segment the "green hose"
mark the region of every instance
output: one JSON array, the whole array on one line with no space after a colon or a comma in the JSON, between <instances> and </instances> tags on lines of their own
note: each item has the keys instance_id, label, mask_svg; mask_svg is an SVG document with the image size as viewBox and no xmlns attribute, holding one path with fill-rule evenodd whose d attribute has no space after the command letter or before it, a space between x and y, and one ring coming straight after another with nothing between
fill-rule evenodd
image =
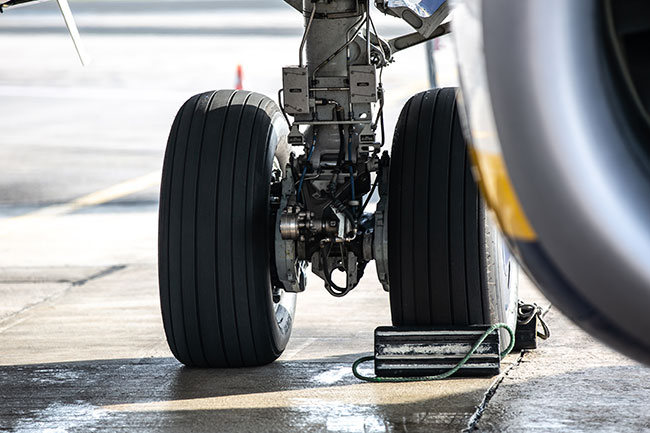
<instances>
[{"instance_id":1,"label":"green hose","mask_svg":"<svg viewBox=\"0 0 650 433\"><path fill-rule=\"evenodd\" d=\"M506 323L498 323L492 325L477 341L470 350L458 364L451 369L441 374L431 376L413 377L386 377L366 376L358 372L358 368L362 363L374 360L374 356L365 356L355 361L352 366L352 371L355 377L361 380L369 382L406 382L429 381L445 379L453 375L461 368L462 368L483 342L491 333L499 329L505 329L509 333L510 341L508 347L499 355L502 359L511 352L515 343L515 337L514 332Z\"/></svg>"}]
</instances>

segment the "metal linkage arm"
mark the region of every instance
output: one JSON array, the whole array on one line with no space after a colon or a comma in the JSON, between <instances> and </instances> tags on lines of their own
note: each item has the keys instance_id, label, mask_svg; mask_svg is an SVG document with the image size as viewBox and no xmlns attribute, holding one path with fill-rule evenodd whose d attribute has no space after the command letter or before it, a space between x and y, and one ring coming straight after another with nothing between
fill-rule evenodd
<instances>
[{"instance_id":1,"label":"metal linkage arm","mask_svg":"<svg viewBox=\"0 0 650 433\"><path fill-rule=\"evenodd\" d=\"M284 1L298 11L302 13L303 12L302 5L303 7L303 3L302 0L286 0Z\"/></svg>"},{"instance_id":2,"label":"metal linkage arm","mask_svg":"<svg viewBox=\"0 0 650 433\"><path fill-rule=\"evenodd\" d=\"M431 38L433 34L437 29L449 15L450 11L447 0L422 0L418 3L401 0L375 0L375 4L378 9L386 14L401 18L405 21L427 40Z\"/></svg>"},{"instance_id":3,"label":"metal linkage arm","mask_svg":"<svg viewBox=\"0 0 650 433\"><path fill-rule=\"evenodd\" d=\"M394 53L416 45L442 36L451 32L451 27L449 22L439 25L429 37L423 37L420 33L416 32L391 39L388 42L392 53Z\"/></svg>"}]
</instances>

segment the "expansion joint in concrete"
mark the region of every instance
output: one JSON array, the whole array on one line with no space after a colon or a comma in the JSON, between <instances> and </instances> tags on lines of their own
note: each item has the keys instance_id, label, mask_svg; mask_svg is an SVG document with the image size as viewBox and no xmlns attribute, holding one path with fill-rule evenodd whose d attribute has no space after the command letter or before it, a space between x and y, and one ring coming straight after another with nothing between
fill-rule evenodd
<instances>
[{"instance_id":1,"label":"expansion joint in concrete","mask_svg":"<svg viewBox=\"0 0 650 433\"><path fill-rule=\"evenodd\" d=\"M90 282L120 271L126 268L126 265L114 265L100 271L86 278L72 282L72 287L77 287L82 286Z\"/></svg>"},{"instance_id":2,"label":"expansion joint in concrete","mask_svg":"<svg viewBox=\"0 0 650 433\"><path fill-rule=\"evenodd\" d=\"M522 363L527 352L526 350L522 350L520 354L514 363L508 367L498 376L485 393L480 403L468 421L467 428L463 430L463 433L467 433L475 431L479 422L489 403L496 393L499 387L511 371L517 367Z\"/></svg>"},{"instance_id":3,"label":"expansion joint in concrete","mask_svg":"<svg viewBox=\"0 0 650 433\"><path fill-rule=\"evenodd\" d=\"M9 323L14 319L23 313L47 302L63 297L73 288L82 286L90 282L107 276L120 271L126 268L126 265L113 265L85 278L71 282L69 287L59 293L46 297L36 302L29 304L0 320L0 333L4 332L20 322L20 320Z\"/></svg>"}]
</instances>

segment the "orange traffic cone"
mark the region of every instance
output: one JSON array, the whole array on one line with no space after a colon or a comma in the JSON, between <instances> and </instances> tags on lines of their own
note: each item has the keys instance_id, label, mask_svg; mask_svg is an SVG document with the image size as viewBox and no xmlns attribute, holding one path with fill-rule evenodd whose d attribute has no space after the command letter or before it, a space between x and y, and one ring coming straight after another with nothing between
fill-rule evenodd
<instances>
[{"instance_id":1,"label":"orange traffic cone","mask_svg":"<svg viewBox=\"0 0 650 433\"><path fill-rule=\"evenodd\" d=\"M241 65L242 64L238 64L236 70L236 78L235 89L238 90L243 90L243 69Z\"/></svg>"}]
</instances>

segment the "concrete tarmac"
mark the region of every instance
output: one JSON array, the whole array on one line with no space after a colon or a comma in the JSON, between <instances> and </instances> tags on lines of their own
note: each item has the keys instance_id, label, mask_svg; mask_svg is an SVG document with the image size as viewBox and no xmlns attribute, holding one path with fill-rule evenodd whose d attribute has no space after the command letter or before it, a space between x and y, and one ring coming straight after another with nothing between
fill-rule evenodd
<instances>
[{"instance_id":1,"label":"concrete tarmac","mask_svg":"<svg viewBox=\"0 0 650 433\"><path fill-rule=\"evenodd\" d=\"M504 375L492 378L470 378L411 384L371 384L358 382L351 374L351 362L371 352L374 327L390 323L388 297L377 282L371 267L362 284L343 300L328 296L317 277L311 275L308 290L299 296L297 316L289 347L278 361L266 367L232 370L186 369L173 358L166 344L160 316L156 271L157 181L168 130L176 110L188 96L208 89L233 87L237 63L244 65L244 86L273 96L279 87L281 66L296 63L301 20L287 5L256 1L220 2L192 1L179 8L177 2L116 1L76 2L83 39L95 63L84 69L78 65L69 39L55 27L57 18L47 3L0 16L0 36L4 44L0 62L0 324L0 432L87 432L91 431L186 432L408 432L461 431L470 425L479 431L650 432L650 370L609 350L572 325L560 312L552 309L547 317L553 334L537 351L513 354L504 360ZM401 53L384 75L388 91L387 126L390 131L406 98L427 87L423 48ZM546 305L546 301L525 277L522 281L522 298ZM440 52L442 85L453 83L454 73L444 66L449 53ZM210 33L226 21L229 29ZM399 32L399 25L385 24L389 31ZM202 33L186 29L208 28ZM246 23L233 18L248 16Z\"/></svg>"}]
</instances>

